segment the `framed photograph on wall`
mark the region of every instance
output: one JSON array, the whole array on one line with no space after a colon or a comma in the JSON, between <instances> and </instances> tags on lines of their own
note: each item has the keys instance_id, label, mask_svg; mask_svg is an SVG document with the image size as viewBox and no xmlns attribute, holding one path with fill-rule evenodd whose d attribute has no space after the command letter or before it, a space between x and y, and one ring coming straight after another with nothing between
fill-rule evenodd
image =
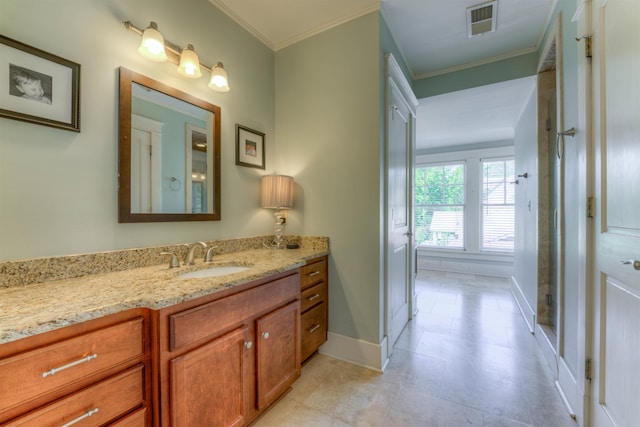
<instances>
[{"instance_id":1,"label":"framed photograph on wall","mask_svg":"<svg viewBox=\"0 0 640 427\"><path fill-rule=\"evenodd\" d=\"M0 117L5 117L78 132L80 131L79 87L80 77L80 65L52 54L0 35Z\"/></svg>"},{"instance_id":2,"label":"framed photograph on wall","mask_svg":"<svg viewBox=\"0 0 640 427\"><path fill-rule=\"evenodd\" d=\"M261 132L248 128L239 124L236 124L236 165L261 169L265 169L265 134Z\"/></svg>"}]
</instances>

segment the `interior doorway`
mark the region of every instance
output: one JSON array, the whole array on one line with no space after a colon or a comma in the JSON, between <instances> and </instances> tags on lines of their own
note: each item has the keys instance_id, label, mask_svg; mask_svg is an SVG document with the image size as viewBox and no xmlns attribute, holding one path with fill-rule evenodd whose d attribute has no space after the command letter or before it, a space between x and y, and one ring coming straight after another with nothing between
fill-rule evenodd
<instances>
[{"instance_id":1,"label":"interior doorway","mask_svg":"<svg viewBox=\"0 0 640 427\"><path fill-rule=\"evenodd\" d=\"M539 206L538 211L538 278L537 323L544 333L549 344L557 351L558 324L560 312L558 308L562 274L562 155L557 143L558 114L557 77L554 48L550 50L547 60L548 68L538 73L538 114L540 126L538 145Z\"/></svg>"},{"instance_id":2,"label":"interior doorway","mask_svg":"<svg viewBox=\"0 0 640 427\"><path fill-rule=\"evenodd\" d=\"M563 399L569 413L575 418L582 413L583 393L580 386L579 315L578 256L580 200L576 186L579 180L579 159L576 142L573 137L576 133L574 118L568 116L569 124L565 123L564 104L565 83L563 70L562 19L559 15L545 46L538 70L538 174L539 178L538 233L538 273L537 314L535 335L548 364L555 371L556 387Z\"/></svg>"},{"instance_id":3,"label":"interior doorway","mask_svg":"<svg viewBox=\"0 0 640 427\"><path fill-rule=\"evenodd\" d=\"M548 289L544 300L547 310L547 316L546 320L553 343L557 343L558 311L558 287L561 255L560 251L561 245L560 222L561 202L560 198L561 190L561 152L557 143L557 91L554 90L548 101L547 138L550 152L548 158L549 183L548 187L549 197L549 243L548 247L549 257L549 266Z\"/></svg>"}]
</instances>

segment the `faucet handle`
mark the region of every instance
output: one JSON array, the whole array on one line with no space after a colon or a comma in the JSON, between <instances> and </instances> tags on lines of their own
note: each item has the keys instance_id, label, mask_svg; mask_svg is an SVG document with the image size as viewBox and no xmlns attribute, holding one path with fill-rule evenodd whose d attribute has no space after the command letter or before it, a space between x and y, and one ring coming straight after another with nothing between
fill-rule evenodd
<instances>
[{"instance_id":1,"label":"faucet handle","mask_svg":"<svg viewBox=\"0 0 640 427\"><path fill-rule=\"evenodd\" d=\"M206 249L205 257L204 258L204 262L212 262L213 258L213 249L217 248L219 246L211 246Z\"/></svg>"},{"instance_id":2,"label":"faucet handle","mask_svg":"<svg viewBox=\"0 0 640 427\"><path fill-rule=\"evenodd\" d=\"M173 253L169 252L161 252L160 255L170 255L171 257L169 268L176 268L180 266L180 263L177 256Z\"/></svg>"}]
</instances>

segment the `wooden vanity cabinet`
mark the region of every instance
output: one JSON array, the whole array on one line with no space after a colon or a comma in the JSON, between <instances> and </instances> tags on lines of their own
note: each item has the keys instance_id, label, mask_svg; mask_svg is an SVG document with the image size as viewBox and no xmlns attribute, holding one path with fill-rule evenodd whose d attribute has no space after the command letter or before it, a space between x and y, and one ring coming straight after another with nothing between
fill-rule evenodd
<instances>
[{"instance_id":1,"label":"wooden vanity cabinet","mask_svg":"<svg viewBox=\"0 0 640 427\"><path fill-rule=\"evenodd\" d=\"M156 313L157 361L155 375L159 380L158 395L154 398L156 426L189 427L243 426L249 424L262 411L284 393L300 375L300 330L299 271L295 270L266 278L161 310Z\"/></svg>"},{"instance_id":2,"label":"wooden vanity cabinet","mask_svg":"<svg viewBox=\"0 0 640 427\"><path fill-rule=\"evenodd\" d=\"M147 409L150 401L151 390L150 363L150 331L149 312L145 309L135 309L0 345L0 425L5 426L33 426L42 427L78 424L85 427L109 425L143 427L151 424Z\"/></svg>"},{"instance_id":3,"label":"wooden vanity cabinet","mask_svg":"<svg viewBox=\"0 0 640 427\"><path fill-rule=\"evenodd\" d=\"M320 346L327 340L328 320L328 257L324 256L311 260L307 261L307 264L301 268L301 278L300 282L301 292L301 356L303 362L317 351Z\"/></svg>"}]
</instances>

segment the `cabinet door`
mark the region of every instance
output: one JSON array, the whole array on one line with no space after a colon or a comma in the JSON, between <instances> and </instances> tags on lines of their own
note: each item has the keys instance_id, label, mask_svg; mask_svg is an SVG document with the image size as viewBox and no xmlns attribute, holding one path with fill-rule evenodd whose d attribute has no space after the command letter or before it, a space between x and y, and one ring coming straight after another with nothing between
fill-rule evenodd
<instances>
[{"instance_id":1,"label":"cabinet door","mask_svg":"<svg viewBox=\"0 0 640 427\"><path fill-rule=\"evenodd\" d=\"M298 300L259 318L256 323L257 365L258 410L262 410L276 399L297 379L300 374L300 305Z\"/></svg>"},{"instance_id":2,"label":"cabinet door","mask_svg":"<svg viewBox=\"0 0 640 427\"><path fill-rule=\"evenodd\" d=\"M247 423L248 407L245 397L250 389L250 351L251 345L249 329L245 326L237 329L177 358L170 360L170 406L172 427L196 427L239 426Z\"/></svg>"}]
</instances>

